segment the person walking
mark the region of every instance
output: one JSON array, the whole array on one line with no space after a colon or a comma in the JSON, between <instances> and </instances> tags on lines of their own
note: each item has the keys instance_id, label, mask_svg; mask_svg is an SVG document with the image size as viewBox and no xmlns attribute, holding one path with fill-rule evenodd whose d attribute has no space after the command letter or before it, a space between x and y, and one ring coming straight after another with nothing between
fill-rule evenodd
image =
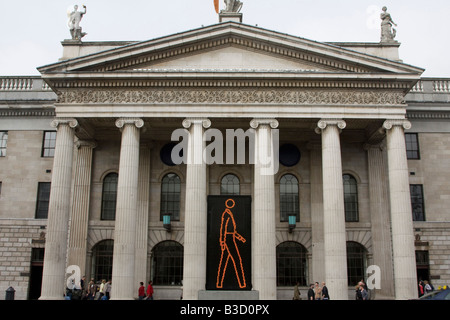
<instances>
[{"instance_id":1,"label":"person walking","mask_svg":"<svg viewBox=\"0 0 450 320\"><path fill-rule=\"evenodd\" d=\"M299 290L300 283L297 281L295 286L294 289L294 295L293 300L301 300L301 294Z\"/></svg>"},{"instance_id":2,"label":"person walking","mask_svg":"<svg viewBox=\"0 0 450 320\"><path fill-rule=\"evenodd\" d=\"M95 283L93 277L88 284L87 295L87 299L90 300L94 300L97 290L97 285Z\"/></svg>"},{"instance_id":3,"label":"person walking","mask_svg":"<svg viewBox=\"0 0 450 320\"><path fill-rule=\"evenodd\" d=\"M143 300L145 297L146 296L145 291L145 287L143 282L140 282L140 286L138 290L138 294L139 300Z\"/></svg>"},{"instance_id":4,"label":"person walking","mask_svg":"<svg viewBox=\"0 0 450 320\"><path fill-rule=\"evenodd\" d=\"M326 286L325 282L322 282L322 299L324 300L328 300L330 299L328 289Z\"/></svg>"},{"instance_id":5,"label":"person walking","mask_svg":"<svg viewBox=\"0 0 450 320\"><path fill-rule=\"evenodd\" d=\"M310 284L310 288L308 290L308 300L313 300L315 299L314 288L314 284Z\"/></svg>"},{"instance_id":6,"label":"person walking","mask_svg":"<svg viewBox=\"0 0 450 320\"><path fill-rule=\"evenodd\" d=\"M315 291L314 289L315 296L315 300L321 300L322 298L322 288L320 287L318 282L315 282Z\"/></svg>"},{"instance_id":7,"label":"person walking","mask_svg":"<svg viewBox=\"0 0 450 320\"><path fill-rule=\"evenodd\" d=\"M153 300L153 295L154 291L152 285L152 281L149 281L148 283L146 295L146 300Z\"/></svg>"},{"instance_id":8,"label":"person walking","mask_svg":"<svg viewBox=\"0 0 450 320\"><path fill-rule=\"evenodd\" d=\"M105 284L106 286L106 280L104 279L102 279L102 281L100 285L99 294L98 300L102 300L102 297L105 296L106 289Z\"/></svg>"}]
</instances>

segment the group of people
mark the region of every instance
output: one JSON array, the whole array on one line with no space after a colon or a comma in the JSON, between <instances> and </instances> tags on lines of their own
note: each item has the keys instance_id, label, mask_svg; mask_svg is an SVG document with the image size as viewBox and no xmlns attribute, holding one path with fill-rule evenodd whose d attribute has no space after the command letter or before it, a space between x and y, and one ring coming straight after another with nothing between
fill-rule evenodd
<instances>
[{"instance_id":1,"label":"group of people","mask_svg":"<svg viewBox=\"0 0 450 320\"><path fill-rule=\"evenodd\" d=\"M431 283L427 280L420 280L418 286L419 297L423 296L424 295L433 291L434 291L434 288Z\"/></svg>"},{"instance_id":2,"label":"group of people","mask_svg":"<svg viewBox=\"0 0 450 320\"><path fill-rule=\"evenodd\" d=\"M358 300L370 300L370 294L368 288L366 284L362 279L357 285L355 288L355 299Z\"/></svg>"},{"instance_id":3,"label":"group of people","mask_svg":"<svg viewBox=\"0 0 450 320\"><path fill-rule=\"evenodd\" d=\"M147 289L146 290L143 282L140 282L140 286L138 292L139 301L140 300L153 300L153 296L154 290L153 291L152 281L149 281L147 287Z\"/></svg>"},{"instance_id":4,"label":"group of people","mask_svg":"<svg viewBox=\"0 0 450 320\"><path fill-rule=\"evenodd\" d=\"M103 279L100 284L96 283L93 278L86 285L86 278L87 277L83 276L78 284L74 284L71 288L68 287L66 291L66 299L75 300L109 300L111 291L111 280L106 281L106 279Z\"/></svg>"},{"instance_id":5,"label":"group of people","mask_svg":"<svg viewBox=\"0 0 450 320\"><path fill-rule=\"evenodd\" d=\"M310 284L310 288L308 289L307 298L309 300L329 300L330 298L327 286L326 285L324 281L320 287L319 282L315 282L315 284ZM298 281L294 289L294 295L293 300L302 300L301 298L301 294L299 288L300 285Z\"/></svg>"}]
</instances>

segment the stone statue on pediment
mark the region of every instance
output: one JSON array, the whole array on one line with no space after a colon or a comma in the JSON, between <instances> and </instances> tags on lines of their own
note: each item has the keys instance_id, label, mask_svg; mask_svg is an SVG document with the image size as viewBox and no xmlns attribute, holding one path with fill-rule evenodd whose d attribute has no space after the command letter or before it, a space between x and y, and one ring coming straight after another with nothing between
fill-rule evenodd
<instances>
[{"instance_id":1,"label":"stone statue on pediment","mask_svg":"<svg viewBox=\"0 0 450 320\"><path fill-rule=\"evenodd\" d=\"M78 5L74 5L73 10L69 11L68 9L68 18L69 16L68 26L71 34L72 40L76 40L80 41L87 33L82 32L82 27L80 26L81 18L82 20L84 13L85 15L87 11L85 5L83 5L83 11L78 11Z\"/></svg>"},{"instance_id":2,"label":"stone statue on pediment","mask_svg":"<svg viewBox=\"0 0 450 320\"><path fill-rule=\"evenodd\" d=\"M225 9L221 11L223 12L232 13L239 13L242 8L243 4L241 1L237 0L224 0L225 4Z\"/></svg>"},{"instance_id":3,"label":"stone statue on pediment","mask_svg":"<svg viewBox=\"0 0 450 320\"><path fill-rule=\"evenodd\" d=\"M392 27L397 25L393 20L391 16L387 11L387 7L385 5L382 9L383 12L381 13L380 17L382 21L381 24L381 42L394 42L397 40L394 40L396 36L396 29Z\"/></svg>"}]
</instances>

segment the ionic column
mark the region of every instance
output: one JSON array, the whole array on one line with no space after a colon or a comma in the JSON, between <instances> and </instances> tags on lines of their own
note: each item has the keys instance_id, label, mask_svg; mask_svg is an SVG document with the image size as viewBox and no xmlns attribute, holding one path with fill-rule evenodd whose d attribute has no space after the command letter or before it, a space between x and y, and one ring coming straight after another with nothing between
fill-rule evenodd
<instances>
[{"instance_id":1,"label":"ionic column","mask_svg":"<svg viewBox=\"0 0 450 320\"><path fill-rule=\"evenodd\" d=\"M111 298L115 300L127 300L134 299L136 289L136 285L134 276L135 268L135 254L138 188L139 164L140 134L140 129L144 124L143 119L127 118L116 120L116 126L122 130L122 135L117 192L116 217L115 223L114 248L112 278L112 287Z\"/></svg>"},{"instance_id":2,"label":"ionic column","mask_svg":"<svg viewBox=\"0 0 450 320\"><path fill-rule=\"evenodd\" d=\"M135 256L136 254L135 263L135 279L134 283L137 284L147 278L148 233L149 222L150 184L150 176L151 154L149 146L141 146L140 153L138 187L138 212L136 230L136 247Z\"/></svg>"},{"instance_id":3,"label":"ionic column","mask_svg":"<svg viewBox=\"0 0 450 320\"><path fill-rule=\"evenodd\" d=\"M394 280L395 295L396 299L401 300L409 299L417 297L417 280L413 228L409 180L404 129L410 129L411 125L409 121L405 120L388 120L383 123L383 128L386 129L387 137L388 170L389 180L389 191L391 210L392 244L393 248Z\"/></svg>"},{"instance_id":4,"label":"ionic column","mask_svg":"<svg viewBox=\"0 0 450 320\"><path fill-rule=\"evenodd\" d=\"M259 298L262 300L276 300L277 296L276 279L276 243L275 188L274 176L278 168L278 159L277 155L278 149L274 144L274 133L272 129L278 128L278 121L274 119L253 119L250 123L251 128L255 129L255 152L253 201L252 220L252 267L253 289L259 291Z\"/></svg>"},{"instance_id":5,"label":"ionic column","mask_svg":"<svg viewBox=\"0 0 450 320\"><path fill-rule=\"evenodd\" d=\"M323 221L324 217L323 212L323 189L322 166L322 160L321 147L320 143L312 143L309 145L310 159L310 181L311 219L312 241L312 273L312 281L324 281L325 277L324 260L324 240Z\"/></svg>"},{"instance_id":6,"label":"ionic column","mask_svg":"<svg viewBox=\"0 0 450 320\"><path fill-rule=\"evenodd\" d=\"M374 145L367 144L363 147L367 150L368 162L369 189L372 241L374 264L380 267L381 276L378 291L382 297L392 297L394 292L392 261L392 255L386 252L392 252L389 210L389 204L388 191L386 187L387 183L387 174L385 156L383 152L384 146L380 144Z\"/></svg>"},{"instance_id":7,"label":"ionic column","mask_svg":"<svg viewBox=\"0 0 450 320\"><path fill-rule=\"evenodd\" d=\"M53 163L51 189L49 204L48 218L43 271L41 294L40 300L58 300L63 299L64 291L66 287L65 280L67 245L67 238L70 209L70 205L74 142L74 129L79 123L74 119L56 119L52 121L51 125L57 129L57 135Z\"/></svg>"},{"instance_id":8,"label":"ionic column","mask_svg":"<svg viewBox=\"0 0 450 320\"><path fill-rule=\"evenodd\" d=\"M86 254L89 212L92 164L93 149L96 147L96 143L93 141L78 140L76 143L77 150L76 155L74 175L73 198L72 202L68 250L68 259L67 266L76 265L80 267L81 276L85 274L86 262Z\"/></svg>"},{"instance_id":9,"label":"ionic column","mask_svg":"<svg viewBox=\"0 0 450 320\"><path fill-rule=\"evenodd\" d=\"M345 121L341 120L319 120L318 125L317 132L321 132L322 142L322 163L323 185L324 236L325 274L325 280L331 296L333 300L348 300L347 267L346 240L345 217L343 189L340 137L340 130L346 127Z\"/></svg>"},{"instance_id":10,"label":"ionic column","mask_svg":"<svg viewBox=\"0 0 450 320\"><path fill-rule=\"evenodd\" d=\"M184 242L184 263L183 286L183 299L190 300L197 300L199 291L205 289L206 279L206 260L207 238L207 201L206 164L203 158L203 152L205 145L203 138L204 128L209 128L211 125L211 121L207 119L198 119L188 118L183 121L183 127L189 130L187 153L186 184L185 219Z\"/></svg>"}]
</instances>

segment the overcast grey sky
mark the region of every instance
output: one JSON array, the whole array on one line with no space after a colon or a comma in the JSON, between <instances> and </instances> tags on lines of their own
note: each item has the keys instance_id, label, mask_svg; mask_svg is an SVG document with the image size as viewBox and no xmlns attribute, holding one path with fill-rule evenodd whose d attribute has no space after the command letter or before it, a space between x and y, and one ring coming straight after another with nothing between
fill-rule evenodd
<instances>
[{"instance_id":1,"label":"overcast grey sky","mask_svg":"<svg viewBox=\"0 0 450 320\"><path fill-rule=\"evenodd\" d=\"M37 67L56 62L62 55L61 41L70 37L67 25L67 9L75 4L87 6L87 13L80 24L88 34L82 41L138 40L142 41L218 23L218 17L214 9L213 0L130 0L126 1L108 0L1 0L0 13L0 76L19 75L38 75ZM322 42L376 42L380 41L379 16L382 6L386 5L397 25L397 40L401 42L400 57L405 63L427 69L422 76L429 77L450 77L449 41L450 21L450 1L446 0L305 0L242 0L244 4L242 11L243 15L243 23ZM224 5L223 0L219 0L222 9Z\"/></svg>"}]
</instances>

